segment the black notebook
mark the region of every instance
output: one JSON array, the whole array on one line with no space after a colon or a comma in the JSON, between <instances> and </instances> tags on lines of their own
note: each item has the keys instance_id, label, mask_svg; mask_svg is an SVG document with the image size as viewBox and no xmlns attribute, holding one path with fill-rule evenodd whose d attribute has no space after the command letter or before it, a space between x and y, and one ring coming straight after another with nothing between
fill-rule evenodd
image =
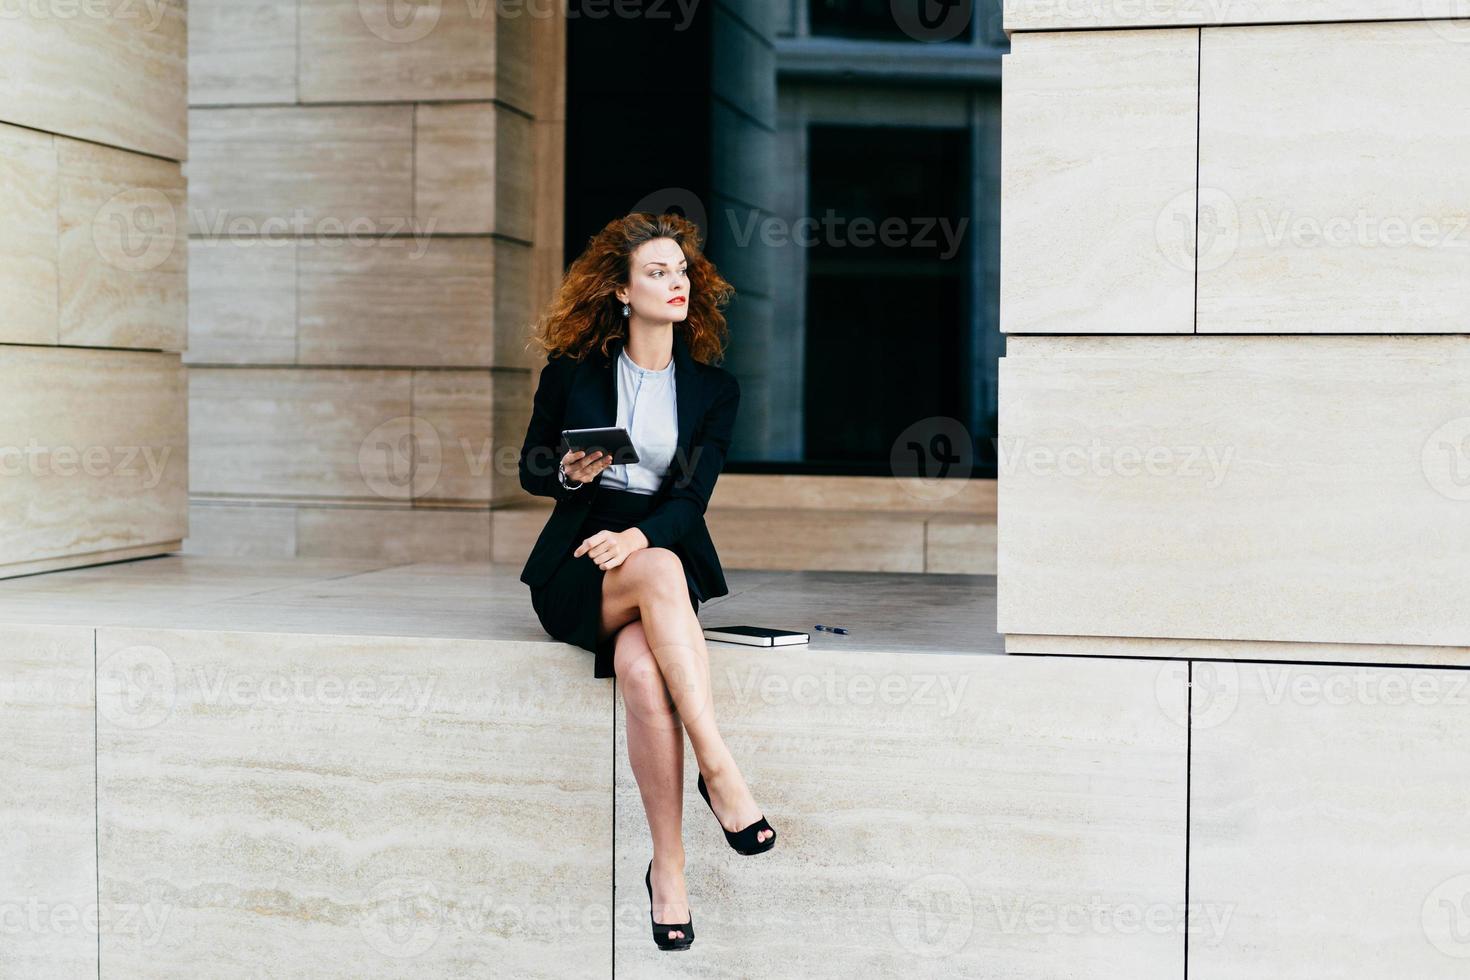
<instances>
[{"instance_id":1,"label":"black notebook","mask_svg":"<svg viewBox=\"0 0 1470 980\"><path fill-rule=\"evenodd\" d=\"M809 643L809 633L746 625L733 625L728 626L708 627L703 629L703 636L709 640L767 647Z\"/></svg>"}]
</instances>

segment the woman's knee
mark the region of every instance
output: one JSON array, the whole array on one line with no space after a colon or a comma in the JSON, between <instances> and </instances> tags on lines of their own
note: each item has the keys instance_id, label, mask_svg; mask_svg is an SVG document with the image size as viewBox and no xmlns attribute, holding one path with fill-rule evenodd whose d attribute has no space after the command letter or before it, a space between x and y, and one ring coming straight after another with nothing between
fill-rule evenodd
<instances>
[{"instance_id":1,"label":"woman's knee","mask_svg":"<svg viewBox=\"0 0 1470 980\"><path fill-rule=\"evenodd\" d=\"M631 565L641 588L656 593L677 596L688 595L688 589L683 562L676 553L669 549L654 547L640 550L629 556L625 563Z\"/></svg>"},{"instance_id":2,"label":"woman's knee","mask_svg":"<svg viewBox=\"0 0 1470 980\"><path fill-rule=\"evenodd\" d=\"M626 705L640 717L665 717L672 713L673 705L657 661L648 644L640 622L636 621L620 629L615 641L614 670Z\"/></svg>"},{"instance_id":3,"label":"woman's knee","mask_svg":"<svg viewBox=\"0 0 1470 980\"><path fill-rule=\"evenodd\" d=\"M639 620L634 620L617 629L614 638L614 654L613 665L615 673L620 681L627 682L636 671L646 670L647 664L654 657L648 645Z\"/></svg>"}]
</instances>

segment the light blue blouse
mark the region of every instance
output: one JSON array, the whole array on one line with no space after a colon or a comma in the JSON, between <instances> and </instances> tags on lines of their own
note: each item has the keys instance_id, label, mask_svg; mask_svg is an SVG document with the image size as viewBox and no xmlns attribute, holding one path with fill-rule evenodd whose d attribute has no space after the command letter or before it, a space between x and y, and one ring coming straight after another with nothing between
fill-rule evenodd
<instances>
[{"instance_id":1,"label":"light blue blouse","mask_svg":"<svg viewBox=\"0 0 1470 980\"><path fill-rule=\"evenodd\" d=\"M652 494L656 492L668 471L676 452L678 427L674 361L672 357L667 367L660 371L646 370L631 360L625 348L619 351L617 376L618 404L616 424L627 429L639 456L639 463L611 465L604 471L600 485L630 492Z\"/></svg>"}]
</instances>

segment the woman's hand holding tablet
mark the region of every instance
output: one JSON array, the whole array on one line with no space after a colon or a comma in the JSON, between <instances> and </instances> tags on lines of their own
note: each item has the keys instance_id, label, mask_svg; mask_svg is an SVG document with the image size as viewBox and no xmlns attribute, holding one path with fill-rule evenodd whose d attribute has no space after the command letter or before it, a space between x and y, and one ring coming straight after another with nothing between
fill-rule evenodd
<instances>
[{"instance_id":1,"label":"woman's hand holding tablet","mask_svg":"<svg viewBox=\"0 0 1470 980\"><path fill-rule=\"evenodd\" d=\"M588 455L598 452L610 458L607 465L621 465L639 462L639 457L628 433L624 427L594 428L561 430L562 443L561 448L564 455L570 452L581 452Z\"/></svg>"}]
</instances>

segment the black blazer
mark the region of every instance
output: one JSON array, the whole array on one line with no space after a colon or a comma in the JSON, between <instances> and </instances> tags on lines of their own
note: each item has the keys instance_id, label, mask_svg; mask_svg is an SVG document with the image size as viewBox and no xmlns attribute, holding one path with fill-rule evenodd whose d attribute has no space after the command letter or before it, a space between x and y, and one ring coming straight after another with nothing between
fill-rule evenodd
<instances>
[{"instance_id":1,"label":"black blazer","mask_svg":"<svg viewBox=\"0 0 1470 980\"><path fill-rule=\"evenodd\" d=\"M691 356L685 339L676 329L673 340L678 431L678 448L655 498L654 510L637 524L653 547L667 548L677 554L692 577L701 601L729 594L722 568L704 520L705 510L729 449L741 392L735 376L722 368L698 362ZM571 549L603 473L579 489L564 489L558 477L560 430L617 425L617 375L613 367L625 341L620 338L613 341L607 356L595 347L579 362L565 355L549 354L534 396L533 411L519 459L520 484L528 493L555 498L556 506L533 547L519 578L532 588L544 584L554 572L561 558Z\"/></svg>"}]
</instances>

